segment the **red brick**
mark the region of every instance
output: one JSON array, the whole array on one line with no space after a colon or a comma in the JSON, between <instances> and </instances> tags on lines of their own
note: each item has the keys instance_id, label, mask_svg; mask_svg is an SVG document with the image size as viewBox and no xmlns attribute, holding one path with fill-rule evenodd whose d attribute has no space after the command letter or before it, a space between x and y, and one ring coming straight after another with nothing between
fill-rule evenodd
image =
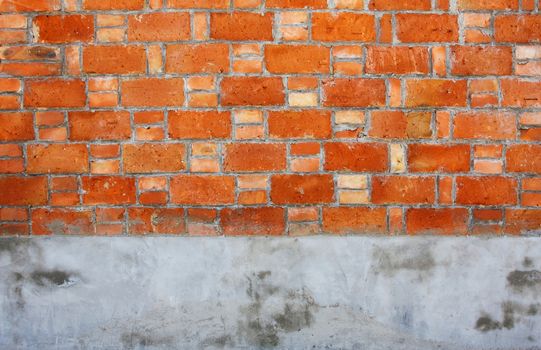
<instances>
[{"instance_id":1,"label":"red brick","mask_svg":"<svg viewBox=\"0 0 541 350\"><path fill-rule=\"evenodd\" d=\"M126 177L114 176L94 176L90 177L82 177L83 195L83 203L87 205L106 204L115 205L130 204L134 204L136 200L136 194L135 179Z\"/></svg>"},{"instance_id":2,"label":"red brick","mask_svg":"<svg viewBox=\"0 0 541 350\"><path fill-rule=\"evenodd\" d=\"M31 113L25 112L7 112L5 113L0 113L0 141L19 141L32 140L34 139L33 118Z\"/></svg>"},{"instance_id":3,"label":"red brick","mask_svg":"<svg viewBox=\"0 0 541 350\"><path fill-rule=\"evenodd\" d=\"M371 74L429 74L429 58L428 49L424 47L398 47L370 46L367 48L366 67L366 73Z\"/></svg>"},{"instance_id":4,"label":"red brick","mask_svg":"<svg viewBox=\"0 0 541 350\"><path fill-rule=\"evenodd\" d=\"M230 112L222 112L210 111L206 112L186 111L170 111L168 119L169 125L169 137L176 139L222 139L230 137L232 129Z\"/></svg>"},{"instance_id":5,"label":"red brick","mask_svg":"<svg viewBox=\"0 0 541 350\"><path fill-rule=\"evenodd\" d=\"M147 173L170 172L177 172L185 169L185 146L182 144L158 144L148 143L146 144L127 144L123 145L123 157L124 171L127 173Z\"/></svg>"},{"instance_id":6,"label":"red brick","mask_svg":"<svg viewBox=\"0 0 541 350\"><path fill-rule=\"evenodd\" d=\"M42 15L34 17L34 30L37 42L42 43L64 44L74 42L91 42L94 38L94 16L90 15L73 15Z\"/></svg>"},{"instance_id":7,"label":"red brick","mask_svg":"<svg viewBox=\"0 0 541 350\"><path fill-rule=\"evenodd\" d=\"M458 19L457 15L440 14L397 14L396 19L397 27L396 31L399 42L408 43L435 42L457 42L459 37L458 23Z\"/></svg>"},{"instance_id":8,"label":"red brick","mask_svg":"<svg viewBox=\"0 0 541 350\"><path fill-rule=\"evenodd\" d=\"M411 172L442 172L446 173L467 172L470 170L470 145L442 145L420 144L410 144L408 147L408 170Z\"/></svg>"},{"instance_id":9,"label":"red brick","mask_svg":"<svg viewBox=\"0 0 541 350\"><path fill-rule=\"evenodd\" d=\"M213 206L229 204L233 204L235 200L235 178L231 176L207 176L185 175L179 175L171 178L170 183L170 189L171 203L177 204L194 205L211 205Z\"/></svg>"},{"instance_id":10,"label":"red brick","mask_svg":"<svg viewBox=\"0 0 541 350\"><path fill-rule=\"evenodd\" d=\"M463 80L416 79L406 80L406 107L453 107L466 106L467 102L467 82Z\"/></svg>"},{"instance_id":11,"label":"red brick","mask_svg":"<svg viewBox=\"0 0 541 350\"><path fill-rule=\"evenodd\" d=\"M0 193L3 193L0 197L0 205L23 205L27 206L32 205L43 205L47 204L48 196L48 185L46 177L30 177L8 176L2 176L0 179Z\"/></svg>"},{"instance_id":12,"label":"red brick","mask_svg":"<svg viewBox=\"0 0 541 350\"><path fill-rule=\"evenodd\" d=\"M305 110L303 111L270 111L268 117L269 134L271 138L288 139L325 139L330 138L332 133L331 124L331 116L329 111Z\"/></svg>"},{"instance_id":13,"label":"red brick","mask_svg":"<svg viewBox=\"0 0 541 350\"><path fill-rule=\"evenodd\" d=\"M270 41L273 39L272 29L273 23L273 14L267 13L263 15L255 13L241 12L234 12L230 13L210 13L210 38L220 40L243 41L251 40Z\"/></svg>"},{"instance_id":14,"label":"red brick","mask_svg":"<svg viewBox=\"0 0 541 350\"><path fill-rule=\"evenodd\" d=\"M125 106L144 106L149 107L172 106L182 106L184 102L184 82L182 78L143 78L139 79L126 80L122 82L122 104Z\"/></svg>"},{"instance_id":15,"label":"red brick","mask_svg":"<svg viewBox=\"0 0 541 350\"><path fill-rule=\"evenodd\" d=\"M36 235L61 235L65 234L72 235L91 235L95 233L93 221L93 215L91 210L56 209L34 209L32 212L32 233Z\"/></svg>"},{"instance_id":16,"label":"red brick","mask_svg":"<svg viewBox=\"0 0 541 350\"><path fill-rule=\"evenodd\" d=\"M387 11L408 10L415 10L426 11L431 9L431 0L404 0L400 1L390 0L366 0L370 1L369 6L369 10Z\"/></svg>"},{"instance_id":17,"label":"red brick","mask_svg":"<svg viewBox=\"0 0 541 350\"><path fill-rule=\"evenodd\" d=\"M323 9L327 8L327 0L266 0L266 8L284 8L288 9L293 8L303 9L307 8L318 9Z\"/></svg>"},{"instance_id":18,"label":"red brick","mask_svg":"<svg viewBox=\"0 0 541 350\"><path fill-rule=\"evenodd\" d=\"M509 107L541 107L541 81L532 81L512 79L501 79L501 88L503 97L502 106Z\"/></svg>"},{"instance_id":19,"label":"red brick","mask_svg":"<svg viewBox=\"0 0 541 350\"><path fill-rule=\"evenodd\" d=\"M373 15L342 12L334 14L334 13L317 12L312 14L312 39L318 41L326 41L324 42L336 41L374 42L376 37L375 24L375 19Z\"/></svg>"},{"instance_id":20,"label":"red brick","mask_svg":"<svg viewBox=\"0 0 541 350\"><path fill-rule=\"evenodd\" d=\"M269 72L277 74L324 73L329 73L330 65L330 49L325 47L312 45L265 45L265 51L266 67Z\"/></svg>"},{"instance_id":21,"label":"red brick","mask_svg":"<svg viewBox=\"0 0 541 350\"><path fill-rule=\"evenodd\" d=\"M371 126L368 133L371 137L382 138L414 139L425 138L430 138L433 133L431 125L432 116L430 112L424 112L422 111L405 113L401 111L371 111Z\"/></svg>"},{"instance_id":22,"label":"red brick","mask_svg":"<svg viewBox=\"0 0 541 350\"><path fill-rule=\"evenodd\" d=\"M70 132L70 139L76 141L112 140L123 140L131 138L130 116L129 112L119 111L120 112L108 111L104 111L88 112L84 111L82 112L69 112L68 116Z\"/></svg>"},{"instance_id":23,"label":"red brick","mask_svg":"<svg viewBox=\"0 0 541 350\"><path fill-rule=\"evenodd\" d=\"M484 177L456 177L456 203L467 205L509 205L517 203L517 181L513 178L493 176L488 176Z\"/></svg>"},{"instance_id":24,"label":"red brick","mask_svg":"<svg viewBox=\"0 0 541 350\"><path fill-rule=\"evenodd\" d=\"M472 139L505 140L511 140L516 138L516 117L514 113L508 112L482 112L478 113L474 112L466 112L462 113L458 113L454 118L454 129L453 136L457 139Z\"/></svg>"},{"instance_id":25,"label":"red brick","mask_svg":"<svg viewBox=\"0 0 541 350\"><path fill-rule=\"evenodd\" d=\"M229 71L229 47L225 44L202 44L198 45L188 44L167 45L166 58L166 71L173 73L224 73Z\"/></svg>"},{"instance_id":26,"label":"red brick","mask_svg":"<svg viewBox=\"0 0 541 350\"><path fill-rule=\"evenodd\" d=\"M372 180L372 202L376 204L430 204L435 202L435 181L433 177L418 177L396 176L375 176Z\"/></svg>"},{"instance_id":27,"label":"red brick","mask_svg":"<svg viewBox=\"0 0 541 350\"><path fill-rule=\"evenodd\" d=\"M146 52L144 46L125 46L115 45L111 46L88 46L83 48L83 68L84 72L92 74L140 74L146 72Z\"/></svg>"},{"instance_id":28,"label":"red brick","mask_svg":"<svg viewBox=\"0 0 541 350\"><path fill-rule=\"evenodd\" d=\"M180 208L128 208L128 230L129 234L141 235L150 234L182 234L186 232L186 226L184 216L184 209Z\"/></svg>"},{"instance_id":29,"label":"red brick","mask_svg":"<svg viewBox=\"0 0 541 350\"><path fill-rule=\"evenodd\" d=\"M350 207L327 207L323 209L323 231L328 233L341 234L381 234L387 232L386 209L384 208Z\"/></svg>"},{"instance_id":30,"label":"red brick","mask_svg":"<svg viewBox=\"0 0 541 350\"><path fill-rule=\"evenodd\" d=\"M83 0L83 9L88 10L139 10L143 9L146 0Z\"/></svg>"},{"instance_id":31,"label":"red brick","mask_svg":"<svg viewBox=\"0 0 541 350\"><path fill-rule=\"evenodd\" d=\"M284 208L266 207L260 208L226 208L221 211L221 225L224 234L229 236L246 235L269 235L267 236L283 235L285 230L285 217Z\"/></svg>"},{"instance_id":32,"label":"red brick","mask_svg":"<svg viewBox=\"0 0 541 350\"><path fill-rule=\"evenodd\" d=\"M505 223L504 232L512 234L522 234L539 233L541 229L541 209L506 209L505 214Z\"/></svg>"},{"instance_id":33,"label":"red brick","mask_svg":"<svg viewBox=\"0 0 541 350\"><path fill-rule=\"evenodd\" d=\"M322 84L323 92L323 105L329 107L361 107L384 106L386 101L386 90L385 81L380 79L360 79L338 78L323 80Z\"/></svg>"},{"instance_id":34,"label":"red brick","mask_svg":"<svg viewBox=\"0 0 541 350\"><path fill-rule=\"evenodd\" d=\"M456 75L508 75L512 74L513 62L513 55L511 47L496 46L455 46L451 48L451 74Z\"/></svg>"},{"instance_id":35,"label":"red brick","mask_svg":"<svg viewBox=\"0 0 541 350\"><path fill-rule=\"evenodd\" d=\"M28 214L27 209L15 208L0 208L0 221L23 221L27 220L28 216Z\"/></svg>"},{"instance_id":36,"label":"red brick","mask_svg":"<svg viewBox=\"0 0 541 350\"><path fill-rule=\"evenodd\" d=\"M286 148L285 144L271 143L266 144L250 143L225 144L224 161L224 170L228 172L253 172L272 171L285 170L286 166Z\"/></svg>"},{"instance_id":37,"label":"red brick","mask_svg":"<svg viewBox=\"0 0 541 350\"><path fill-rule=\"evenodd\" d=\"M516 173L532 173L541 174L541 145L509 145L506 154L506 171Z\"/></svg>"},{"instance_id":38,"label":"red brick","mask_svg":"<svg viewBox=\"0 0 541 350\"><path fill-rule=\"evenodd\" d=\"M328 171L346 171L365 172L369 171L378 172L386 171L388 168L388 152L386 144L370 143L344 143L332 142L324 144L325 158L325 163L324 168Z\"/></svg>"},{"instance_id":39,"label":"red brick","mask_svg":"<svg viewBox=\"0 0 541 350\"><path fill-rule=\"evenodd\" d=\"M195 8L206 9L225 9L229 7L229 0L168 0L167 3L168 8L174 8L191 9Z\"/></svg>"},{"instance_id":40,"label":"red brick","mask_svg":"<svg viewBox=\"0 0 541 350\"><path fill-rule=\"evenodd\" d=\"M412 208L407 210L406 215L406 229L408 234L413 235L423 234L444 235L460 235L468 233L468 221L469 215L467 209L457 208L434 209L430 208Z\"/></svg>"},{"instance_id":41,"label":"red brick","mask_svg":"<svg viewBox=\"0 0 541 350\"><path fill-rule=\"evenodd\" d=\"M281 78L275 77L225 77L222 81L220 86L221 94L221 101L223 106L251 106L282 105L285 101L284 86Z\"/></svg>"},{"instance_id":42,"label":"red brick","mask_svg":"<svg viewBox=\"0 0 541 350\"><path fill-rule=\"evenodd\" d=\"M5 0L0 3L0 12L49 12L56 11L61 9L61 0Z\"/></svg>"},{"instance_id":43,"label":"red brick","mask_svg":"<svg viewBox=\"0 0 541 350\"><path fill-rule=\"evenodd\" d=\"M494 35L496 42L525 43L541 41L541 15L535 15L504 15L495 17L494 28L495 33Z\"/></svg>"},{"instance_id":44,"label":"red brick","mask_svg":"<svg viewBox=\"0 0 541 350\"><path fill-rule=\"evenodd\" d=\"M334 188L333 175L273 175L271 178L271 192L270 194L272 202L276 204L306 204L329 203L334 200Z\"/></svg>"},{"instance_id":45,"label":"red brick","mask_svg":"<svg viewBox=\"0 0 541 350\"><path fill-rule=\"evenodd\" d=\"M86 145L78 144L50 144L46 145L38 144L28 145L27 154L27 169L28 173L38 174L49 173L85 173L89 171L88 160L88 151Z\"/></svg>"},{"instance_id":46,"label":"red brick","mask_svg":"<svg viewBox=\"0 0 541 350\"><path fill-rule=\"evenodd\" d=\"M518 6L519 2L518 0L457 0L457 8L460 10L518 10Z\"/></svg>"},{"instance_id":47,"label":"red brick","mask_svg":"<svg viewBox=\"0 0 541 350\"><path fill-rule=\"evenodd\" d=\"M48 107L52 108L57 107L64 107L68 108L73 107L84 107L86 103L85 82L80 80L47 79L49 80L27 80L25 84L24 107Z\"/></svg>"},{"instance_id":48,"label":"red brick","mask_svg":"<svg viewBox=\"0 0 541 350\"><path fill-rule=\"evenodd\" d=\"M128 41L177 41L190 39L190 22L189 13L185 12L169 12L167 13L160 13L140 14L128 16Z\"/></svg>"}]
</instances>

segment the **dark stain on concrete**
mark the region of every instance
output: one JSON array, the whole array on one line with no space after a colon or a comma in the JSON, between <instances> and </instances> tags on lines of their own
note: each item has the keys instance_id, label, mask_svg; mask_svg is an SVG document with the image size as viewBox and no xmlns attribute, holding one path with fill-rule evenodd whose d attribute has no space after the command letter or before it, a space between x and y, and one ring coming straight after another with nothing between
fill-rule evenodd
<instances>
[{"instance_id":1,"label":"dark stain on concrete","mask_svg":"<svg viewBox=\"0 0 541 350\"><path fill-rule=\"evenodd\" d=\"M260 271L247 277L248 284L246 292L251 301L248 305L242 307L240 311L245 317L238 325L238 335L244 342L253 347L262 348L277 347L280 343L280 334L296 332L311 326L314 321L314 313L318 311L318 306L308 291L304 289L296 290L278 287L271 282L271 271ZM271 304L282 303L282 307L269 309L266 303L272 298Z\"/></svg>"},{"instance_id":2,"label":"dark stain on concrete","mask_svg":"<svg viewBox=\"0 0 541 350\"><path fill-rule=\"evenodd\" d=\"M502 327L500 322L493 319L487 314L483 314L482 316L478 318L477 323L476 321L475 329L482 332L487 332L501 329Z\"/></svg>"},{"instance_id":3,"label":"dark stain on concrete","mask_svg":"<svg viewBox=\"0 0 541 350\"><path fill-rule=\"evenodd\" d=\"M214 337L210 337L204 340L201 344L201 348L205 348L209 347L216 348L223 348L230 347L228 348L234 347L235 344L231 335L225 334L222 335Z\"/></svg>"},{"instance_id":4,"label":"dark stain on concrete","mask_svg":"<svg viewBox=\"0 0 541 350\"><path fill-rule=\"evenodd\" d=\"M507 301L502 303L501 308L503 317L501 321L495 319L486 313L483 313L478 319L474 328L482 332L486 332L505 329L513 329L518 321L519 323L524 318L536 317L539 311L540 304L533 304L525 305L517 302Z\"/></svg>"},{"instance_id":5,"label":"dark stain on concrete","mask_svg":"<svg viewBox=\"0 0 541 350\"><path fill-rule=\"evenodd\" d=\"M541 287L541 271L537 270L514 270L507 275L507 281L509 286L516 291L523 292L527 290L536 289L537 287Z\"/></svg>"},{"instance_id":6,"label":"dark stain on concrete","mask_svg":"<svg viewBox=\"0 0 541 350\"><path fill-rule=\"evenodd\" d=\"M144 330L142 331L135 331L123 333L121 336L121 341L124 347L125 348L132 349L140 347L165 346L174 344L174 337L165 337L155 334L149 330Z\"/></svg>"},{"instance_id":7,"label":"dark stain on concrete","mask_svg":"<svg viewBox=\"0 0 541 350\"><path fill-rule=\"evenodd\" d=\"M381 273L386 276L393 276L401 271L412 271L422 275L429 273L437 264L428 246L416 249L406 246L398 246L390 249L375 248L373 255L373 260L375 261L374 270L376 274Z\"/></svg>"},{"instance_id":8,"label":"dark stain on concrete","mask_svg":"<svg viewBox=\"0 0 541 350\"><path fill-rule=\"evenodd\" d=\"M74 275L68 272L56 269L54 270L36 270L31 273L30 276L31 281L38 286L42 287L51 286L61 286L73 284L76 279Z\"/></svg>"},{"instance_id":9,"label":"dark stain on concrete","mask_svg":"<svg viewBox=\"0 0 541 350\"><path fill-rule=\"evenodd\" d=\"M533 260L529 257L525 257L522 263L523 267L528 268L533 266Z\"/></svg>"}]
</instances>

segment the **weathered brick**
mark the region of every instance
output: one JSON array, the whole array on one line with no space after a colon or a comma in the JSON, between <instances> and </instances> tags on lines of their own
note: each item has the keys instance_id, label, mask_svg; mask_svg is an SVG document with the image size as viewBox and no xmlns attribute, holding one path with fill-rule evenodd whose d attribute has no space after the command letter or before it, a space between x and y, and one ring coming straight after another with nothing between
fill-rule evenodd
<instances>
[{"instance_id":1,"label":"weathered brick","mask_svg":"<svg viewBox=\"0 0 541 350\"><path fill-rule=\"evenodd\" d=\"M443 145L421 144L410 144L408 147L408 170L412 172L447 172L451 173L462 172L468 172L470 169L470 145Z\"/></svg>"},{"instance_id":2,"label":"weathered brick","mask_svg":"<svg viewBox=\"0 0 541 350\"><path fill-rule=\"evenodd\" d=\"M469 215L467 209L459 208L431 209L433 208L412 208L407 210L406 215L406 229L408 234L413 235L424 234L447 235L457 235L466 234L468 231L468 219Z\"/></svg>"},{"instance_id":3,"label":"weathered brick","mask_svg":"<svg viewBox=\"0 0 541 350\"><path fill-rule=\"evenodd\" d=\"M182 234L186 232L186 226L184 216L184 209L180 208L128 208L128 233L136 235L153 234Z\"/></svg>"},{"instance_id":4,"label":"weathered brick","mask_svg":"<svg viewBox=\"0 0 541 350\"><path fill-rule=\"evenodd\" d=\"M464 80L451 80L429 79L408 79L406 82L406 107L451 107L466 106L467 102L467 82Z\"/></svg>"},{"instance_id":5,"label":"weathered brick","mask_svg":"<svg viewBox=\"0 0 541 350\"><path fill-rule=\"evenodd\" d=\"M342 12L336 14L324 13L312 13L312 40L329 42L336 41L374 42L376 37L375 24L375 19L373 15Z\"/></svg>"},{"instance_id":6,"label":"weathered brick","mask_svg":"<svg viewBox=\"0 0 541 350\"><path fill-rule=\"evenodd\" d=\"M516 138L516 117L514 113L506 112L482 112L478 113L474 112L466 112L462 113L458 113L454 118L454 132L453 134L456 139L478 139L501 140L510 140Z\"/></svg>"},{"instance_id":7,"label":"weathered brick","mask_svg":"<svg viewBox=\"0 0 541 350\"><path fill-rule=\"evenodd\" d=\"M27 147L27 172L34 174L57 173L85 173L89 171L88 160L88 151L86 145L78 144L34 144Z\"/></svg>"},{"instance_id":8,"label":"weathered brick","mask_svg":"<svg viewBox=\"0 0 541 350\"><path fill-rule=\"evenodd\" d=\"M455 75L466 75L470 76L477 75L508 75L512 73L513 63L513 55L511 47L497 46L455 46L451 48L451 73Z\"/></svg>"},{"instance_id":9,"label":"weathered brick","mask_svg":"<svg viewBox=\"0 0 541 350\"><path fill-rule=\"evenodd\" d=\"M506 155L506 169L508 172L519 173L534 173L541 174L541 145L510 145L507 150Z\"/></svg>"},{"instance_id":10,"label":"weathered brick","mask_svg":"<svg viewBox=\"0 0 541 350\"><path fill-rule=\"evenodd\" d=\"M271 199L274 204L306 204L329 203L333 201L334 193L334 184L332 175L273 175L271 178Z\"/></svg>"},{"instance_id":11,"label":"weathered brick","mask_svg":"<svg viewBox=\"0 0 541 350\"><path fill-rule=\"evenodd\" d=\"M275 77L227 77L222 80L220 88L221 90L222 104L226 106L255 106L282 105L285 101L285 95L283 89L284 88L282 79Z\"/></svg>"},{"instance_id":12,"label":"weathered brick","mask_svg":"<svg viewBox=\"0 0 541 350\"><path fill-rule=\"evenodd\" d=\"M221 211L221 224L224 234L229 236L248 235L265 235L272 236L284 234L285 228L285 212L283 208L271 207L264 207L260 208L227 208Z\"/></svg>"},{"instance_id":13,"label":"weathered brick","mask_svg":"<svg viewBox=\"0 0 541 350\"><path fill-rule=\"evenodd\" d=\"M423 47L398 47L376 46L370 46L367 48L366 67L366 73L373 74L429 74L429 53L427 48Z\"/></svg>"},{"instance_id":14,"label":"weathered brick","mask_svg":"<svg viewBox=\"0 0 541 350\"><path fill-rule=\"evenodd\" d=\"M7 112L3 113L0 113L0 141L22 141L34 139L33 118L31 113L25 112Z\"/></svg>"},{"instance_id":15,"label":"weathered brick","mask_svg":"<svg viewBox=\"0 0 541 350\"><path fill-rule=\"evenodd\" d=\"M270 13L262 14L242 12L234 12L230 13L211 13L210 18L210 36L212 39L238 41L256 40L269 41L273 39L272 29L273 15Z\"/></svg>"},{"instance_id":16,"label":"weathered brick","mask_svg":"<svg viewBox=\"0 0 541 350\"><path fill-rule=\"evenodd\" d=\"M348 207L329 207L323 209L323 231L328 233L341 234L381 234L387 232L386 212L385 208Z\"/></svg>"},{"instance_id":17,"label":"weathered brick","mask_svg":"<svg viewBox=\"0 0 541 350\"><path fill-rule=\"evenodd\" d=\"M387 146L383 144L371 143L346 143L332 142L324 144L325 158L325 163L324 168L328 171L346 171L367 172L365 171L380 172L388 170L388 153Z\"/></svg>"},{"instance_id":18,"label":"weathered brick","mask_svg":"<svg viewBox=\"0 0 541 350\"><path fill-rule=\"evenodd\" d=\"M115 205L130 204L134 204L136 200L136 194L135 179L133 178L117 176L96 176L88 177L82 177L83 199L83 203L87 205L106 204Z\"/></svg>"},{"instance_id":19,"label":"weathered brick","mask_svg":"<svg viewBox=\"0 0 541 350\"><path fill-rule=\"evenodd\" d=\"M286 149L285 144L273 143L264 144L252 143L237 143L233 144L226 144L224 154L224 170L230 172L250 172L273 171L285 170L286 166Z\"/></svg>"},{"instance_id":20,"label":"weathered brick","mask_svg":"<svg viewBox=\"0 0 541 350\"><path fill-rule=\"evenodd\" d=\"M179 175L171 178L170 183L170 190L171 202L176 204L195 205L220 205L233 204L235 200L235 178L231 176L207 176L185 175Z\"/></svg>"},{"instance_id":21,"label":"weathered brick","mask_svg":"<svg viewBox=\"0 0 541 350\"><path fill-rule=\"evenodd\" d=\"M48 200L48 187L47 178L42 176L29 177L11 176L0 176L0 193L3 193L0 197L0 205L23 205L27 206L36 205L46 205Z\"/></svg>"},{"instance_id":22,"label":"weathered brick","mask_svg":"<svg viewBox=\"0 0 541 350\"><path fill-rule=\"evenodd\" d=\"M360 79L338 78L323 80L322 84L323 92L323 105L330 107L364 107L381 106L385 105L386 97L386 90L385 81L380 79Z\"/></svg>"},{"instance_id":23,"label":"weathered brick","mask_svg":"<svg viewBox=\"0 0 541 350\"><path fill-rule=\"evenodd\" d=\"M440 14L396 14L397 31L396 29L398 39L402 42L407 43L442 42L457 42L459 37L458 23L458 19L457 15Z\"/></svg>"},{"instance_id":24,"label":"weathered brick","mask_svg":"<svg viewBox=\"0 0 541 350\"><path fill-rule=\"evenodd\" d=\"M93 215L91 210L57 209L40 209L32 210L32 233L36 235L60 235L64 234L81 235L91 235L95 233L95 230L93 220Z\"/></svg>"},{"instance_id":25,"label":"weathered brick","mask_svg":"<svg viewBox=\"0 0 541 350\"><path fill-rule=\"evenodd\" d=\"M30 80L26 82L24 100L24 107L41 107L45 108L64 107L68 108L73 107L84 107L86 103L85 82L77 79L68 80L58 79L50 79L46 80Z\"/></svg>"},{"instance_id":26,"label":"weathered brick","mask_svg":"<svg viewBox=\"0 0 541 350\"><path fill-rule=\"evenodd\" d=\"M457 204L472 205L509 205L516 204L517 200L517 182L514 178L492 176L478 177L468 177L462 176L456 178L456 200Z\"/></svg>"},{"instance_id":27,"label":"weathered brick","mask_svg":"<svg viewBox=\"0 0 541 350\"><path fill-rule=\"evenodd\" d=\"M176 139L219 139L230 138L232 129L231 122L231 117L229 112L217 112L211 111L207 112L185 111L170 111L168 119L169 125L169 137Z\"/></svg>"},{"instance_id":28,"label":"weathered brick","mask_svg":"<svg viewBox=\"0 0 541 350\"><path fill-rule=\"evenodd\" d=\"M146 72L146 54L145 47L132 45L126 46L115 45L111 46L88 46L83 48L83 69L86 73L95 74L140 74Z\"/></svg>"},{"instance_id":29,"label":"weathered brick","mask_svg":"<svg viewBox=\"0 0 541 350\"><path fill-rule=\"evenodd\" d=\"M83 8L86 10L139 10L143 9L146 0L83 0Z\"/></svg>"},{"instance_id":30,"label":"weathered brick","mask_svg":"<svg viewBox=\"0 0 541 350\"><path fill-rule=\"evenodd\" d=\"M325 139L330 138L332 132L331 127L331 117L330 112L313 110L305 110L303 111L271 111L268 116L269 134L271 138L286 139Z\"/></svg>"},{"instance_id":31,"label":"weathered brick","mask_svg":"<svg viewBox=\"0 0 541 350\"><path fill-rule=\"evenodd\" d=\"M177 172L185 169L185 146L182 144L159 144L147 143L145 144L127 144L123 145L123 157L124 171L127 173L147 173L170 172Z\"/></svg>"},{"instance_id":32,"label":"weathered brick","mask_svg":"<svg viewBox=\"0 0 541 350\"><path fill-rule=\"evenodd\" d=\"M182 106L184 102L184 82L182 78L170 78L166 79L152 78L142 78L140 79L123 80L122 85L122 104L125 106L143 106L150 107L173 106Z\"/></svg>"},{"instance_id":33,"label":"weathered brick","mask_svg":"<svg viewBox=\"0 0 541 350\"><path fill-rule=\"evenodd\" d=\"M433 177L418 177L396 176L375 176L372 180L372 202L378 204L429 204L434 203L435 197L435 182Z\"/></svg>"},{"instance_id":34,"label":"weathered brick","mask_svg":"<svg viewBox=\"0 0 541 350\"><path fill-rule=\"evenodd\" d=\"M167 45L166 58L166 71L173 73L225 73L229 71L229 49L228 45L222 44L203 44L199 45L185 44Z\"/></svg>"},{"instance_id":35,"label":"weathered brick","mask_svg":"<svg viewBox=\"0 0 541 350\"><path fill-rule=\"evenodd\" d=\"M314 45L265 45L265 51L266 67L269 72L279 74L283 74L320 73L328 73L330 68L330 51L328 48Z\"/></svg>"},{"instance_id":36,"label":"weathered brick","mask_svg":"<svg viewBox=\"0 0 541 350\"><path fill-rule=\"evenodd\" d=\"M177 41L190 39L190 22L189 13L185 12L169 12L165 13L158 13L140 14L128 16L128 29L127 33L129 41Z\"/></svg>"},{"instance_id":37,"label":"weathered brick","mask_svg":"<svg viewBox=\"0 0 541 350\"><path fill-rule=\"evenodd\" d=\"M60 44L74 42L89 42L93 40L94 36L94 16L88 15L73 15L41 15L34 18L33 27L37 41L41 43L49 43Z\"/></svg>"},{"instance_id":38,"label":"weathered brick","mask_svg":"<svg viewBox=\"0 0 541 350\"><path fill-rule=\"evenodd\" d=\"M94 112L69 112L68 116L70 132L70 139L76 141L112 140L124 140L129 139L131 135L130 118L129 112L98 111Z\"/></svg>"},{"instance_id":39,"label":"weathered brick","mask_svg":"<svg viewBox=\"0 0 541 350\"><path fill-rule=\"evenodd\" d=\"M522 43L537 42L541 41L541 15L535 15L506 15L496 16L494 21L495 39L498 42Z\"/></svg>"}]
</instances>

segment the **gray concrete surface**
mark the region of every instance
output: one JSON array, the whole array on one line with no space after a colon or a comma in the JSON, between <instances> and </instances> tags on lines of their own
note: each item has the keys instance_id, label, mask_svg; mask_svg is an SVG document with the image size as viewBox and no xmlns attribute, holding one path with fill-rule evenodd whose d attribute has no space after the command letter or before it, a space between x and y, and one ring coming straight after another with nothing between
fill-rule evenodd
<instances>
[{"instance_id":1,"label":"gray concrete surface","mask_svg":"<svg viewBox=\"0 0 541 350\"><path fill-rule=\"evenodd\" d=\"M54 238L0 239L0 349L251 349L268 348L291 349L538 349L541 343L541 241L537 238L383 238L361 237L259 238L182 238L148 237L143 238L55 237Z\"/></svg>"}]
</instances>

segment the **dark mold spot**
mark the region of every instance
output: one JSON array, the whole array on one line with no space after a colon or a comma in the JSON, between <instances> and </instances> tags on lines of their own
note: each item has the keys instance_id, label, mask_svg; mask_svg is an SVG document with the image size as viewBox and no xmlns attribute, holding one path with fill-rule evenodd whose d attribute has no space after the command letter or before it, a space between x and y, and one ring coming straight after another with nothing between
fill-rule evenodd
<instances>
[{"instance_id":1,"label":"dark mold spot","mask_svg":"<svg viewBox=\"0 0 541 350\"><path fill-rule=\"evenodd\" d=\"M523 264L523 266L527 268L533 266L533 262L531 258L527 257L525 257L522 264Z\"/></svg>"},{"instance_id":2,"label":"dark mold spot","mask_svg":"<svg viewBox=\"0 0 541 350\"><path fill-rule=\"evenodd\" d=\"M526 270L522 271L520 270L516 270L509 273L507 277L508 284L514 289L518 291L523 291L526 289L531 289L541 285L541 271L537 270Z\"/></svg>"},{"instance_id":3,"label":"dark mold spot","mask_svg":"<svg viewBox=\"0 0 541 350\"><path fill-rule=\"evenodd\" d=\"M490 316L486 315L482 315L477 321L475 327L475 329L482 332L486 332L501 329L501 325L500 322L493 320Z\"/></svg>"},{"instance_id":4,"label":"dark mold spot","mask_svg":"<svg viewBox=\"0 0 541 350\"><path fill-rule=\"evenodd\" d=\"M205 340L201 345L202 349L210 346L213 347L223 348L227 346L228 347L232 347L235 345L234 343L231 335L224 334L224 335L219 336L215 337L211 337Z\"/></svg>"},{"instance_id":5,"label":"dark mold spot","mask_svg":"<svg viewBox=\"0 0 541 350\"><path fill-rule=\"evenodd\" d=\"M154 335L149 331L145 331L141 332L133 331L134 332L126 333L122 334L121 339L122 342L125 347L132 349L139 346L143 347L150 346L158 346L171 345L174 339L170 337L161 337Z\"/></svg>"},{"instance_id":6,"label":"dark mold spot","mask_svg":"<svg viewBox=\"0 0 541 350\"><path fill-rule=\"evenodd\" d=\"M41 287L55 285L57 286L70 285L74 283L73 277L68 273L64 271L58 270L38 270L31 273L30 277L33 282L37 285Z\"/></svg>"},{"instance_id":7,"label":"dark mold spot","mask_svg":"<svg viewBox=\"0 0 541 350\"><path fill-rule=\"evenodd\" d=\"M304 289L297 290L283 289L271 283L270 278L272 274L268 271L260 271L247 277L248 285L246 291L251 300L249 304L241 308L241 312L244 316L244 320L239 321L239 337L251 346L262 348L275 347L280 344L280 333L296 332L311 326L314 320L314 313L318 307L311 295ZM284 305L277 308L276 303Z\"/></svg>"},{"instance_id":8,"label":"dark mold spot","mask_svg":"<svg viewBox=\"0 0 541 350\"><path fill-rule=\"evenodd\" d=\"M436 266L436 262L428 247L417 249L413 249L409 247L397 247L390 249L377 249L374 251L373 258L376 264L375 269L376 274L380 272L387 276L392 276L402 270L418 272L420 275L428 273Z\"/></svg>"},{"instance_id":9,"label":"dark mold spot","mask_svg":"<svg viewBox=\"0 0 541 350\"><path fill-rule=\"evenodd\" d=\"M56 58L56 54L55 50L50 48L44 47L32 47L30 50L31 55L37 57L37 58L48 59L52 59Z\"/></svg>"}]
</instances>

